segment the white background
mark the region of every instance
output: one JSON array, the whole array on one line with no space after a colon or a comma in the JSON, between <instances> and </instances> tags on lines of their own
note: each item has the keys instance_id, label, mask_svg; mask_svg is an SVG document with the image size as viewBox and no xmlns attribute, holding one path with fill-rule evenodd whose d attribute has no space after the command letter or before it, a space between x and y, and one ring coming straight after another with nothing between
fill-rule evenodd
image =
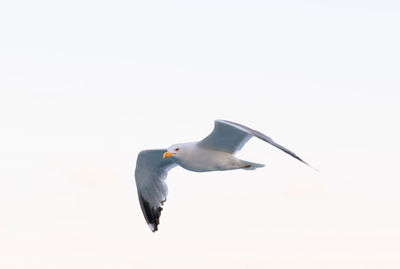
<instances>
[{"instance_id":1,"label":"white background","mask_svg":"<svg viewBox=\"0 0 400 269\"><path fill-rule=\"evenodd\" d=\"M399 172L398 167L399 138L400 6L398 1L138 1L40 1L2 1L0 8L0 267L10 269L175 268L400 268ZM238 155L243 159L266 164L265 169L194 174L179 167L171 171L168 179L169 191L158 232L153 234L146 225L138 202L133 174L137 153L143 149L167 147L174 143L199 140L213 129L213 120L219 118L235 121L264 132L320 170L318 173L262 141L252 139Z\"/></svg>"}]
</instances>

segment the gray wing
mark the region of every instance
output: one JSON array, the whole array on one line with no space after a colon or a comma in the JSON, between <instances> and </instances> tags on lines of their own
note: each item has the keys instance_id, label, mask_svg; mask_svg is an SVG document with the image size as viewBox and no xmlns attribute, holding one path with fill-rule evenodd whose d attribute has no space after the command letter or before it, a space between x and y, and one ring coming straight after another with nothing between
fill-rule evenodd
<instances>
[{"instance_id":1,"label":"gray wing","mask_svg":"<svg viewBox=\"0 0 400 269\"><path fill-rule=\"evenodd\" d=\"M135 174L135 179L138 192L138 195L142 211L147 222L150 228L153 232L157 231L163 203L166 201L168 189L165 180L170 169L176 166L176 163L170 158L163 159L163 153L167 151L166 149L158 149L156 150L145 150L140 152L137 159Z\"/></svg>"},{"instance_id":2,"label":"gray wing","mask_svg":"<svg viewBox=\"0 0 400 269\"><path fill-rule=\"evenodd\" d=\"M254 136L276 147L284 152L288 154L307 165L310 165L304 161L294 153L288 149L274 142L271 138L260 132L252 129L240 124L229 121L223 120L216 120L214 129L212 133L198 143L199 146L216 150L218 150L230 153L234 153L240 150L248 140Z\"/></svg>"}]
</instances>

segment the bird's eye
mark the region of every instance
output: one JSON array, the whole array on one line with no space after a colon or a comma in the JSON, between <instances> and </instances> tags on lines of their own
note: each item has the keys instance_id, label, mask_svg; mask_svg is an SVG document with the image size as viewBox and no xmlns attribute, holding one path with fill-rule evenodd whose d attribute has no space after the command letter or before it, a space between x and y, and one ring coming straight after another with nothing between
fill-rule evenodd
<instances>
[{"instance_id":1,"label":"bird's eye","mask_svg":"<svg viewBox=\"0 0 400 269\"><path fill-rule=\"evenodd\" d=\"M175 148L175 151L179 151L179 148Z\"/></svg>"}]
</instances>

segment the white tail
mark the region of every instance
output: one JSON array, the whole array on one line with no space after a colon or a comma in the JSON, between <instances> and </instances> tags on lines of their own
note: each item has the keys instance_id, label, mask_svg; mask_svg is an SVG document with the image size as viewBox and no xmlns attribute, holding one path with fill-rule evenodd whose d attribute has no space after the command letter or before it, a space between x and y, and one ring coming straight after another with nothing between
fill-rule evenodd
<instances>
[{"instance_id":1,"label":"white tail","mask_svg":"<svg viewBox=\"0 0 400 269\"><path fill-rule=\"evenodd\" d=\"M242 169L249 170L254 170L258 168L264 167L266 165L262 164L256 163L245 161L243 161L243 165Z\"/></svg>"}]
</instances>

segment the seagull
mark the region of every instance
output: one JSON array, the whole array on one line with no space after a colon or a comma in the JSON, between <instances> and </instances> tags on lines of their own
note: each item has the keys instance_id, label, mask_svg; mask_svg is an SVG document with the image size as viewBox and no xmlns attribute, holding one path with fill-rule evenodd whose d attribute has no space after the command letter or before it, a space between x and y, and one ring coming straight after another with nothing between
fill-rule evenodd
<instances>
[{"instance_id":1,"label":"seagull","mask_svg":"<svg viewBox=\"0 0 400 269\"><path fill-rule=\"evenodd\" d=\"M263 167L265 164L254 163L236 158L234 154L241 149L250 138L256 137L274 146L303 163L309 166L309 164L304 161L293 152L275 142L269 137L262 133L240 124L225 120L215 120L213 131L201 141L175 144L166 149L143 150L138 154L135 172L135 179L141 208L146 221L152 232L157 231L163 204L166 200L168 190L165 181L169 170L178 165L188 170L196 172L221 171L239 169L252 170Z\"/></svg>"}]
</instances>

